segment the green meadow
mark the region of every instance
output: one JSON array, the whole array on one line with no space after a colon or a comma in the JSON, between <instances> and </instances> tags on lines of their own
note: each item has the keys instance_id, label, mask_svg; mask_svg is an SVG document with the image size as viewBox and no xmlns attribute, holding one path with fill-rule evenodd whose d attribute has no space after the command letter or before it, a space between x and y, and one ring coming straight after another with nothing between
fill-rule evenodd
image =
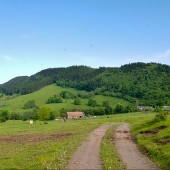
<instances>
[{"instance_id":1,"label":"green meadow","mask_svg":"<svg viewBox=\"0 0 170 170\"><path fill-rule=\"evenodd\" d=\"M89 92L78 90L71 88L64 88L54 85L49 85L33 93L25 95L13 96L7 96L0 98L0 102L4 104L1 104L0 109L1 109L18 112L22 112L26 111L23 107L26 102L30 100L35 100L35 104L40 107L45 106L50 108L53 110L61 110L62 108L73 109L81 110L82 109L86 109L91 108L86 104L88 103L88 99L81 99L81 105L74 105L74 100L72 99L64 99L63 103L47 104L46 103L49 98L55 95L59 96L59 95L62 91L66 91L71 92L71 93L77 95L75 94L80 93L89 94ZM96 100L97 104L97 105L101 106L103 101L109 101L110 105L114 108L117 104L120 104L124 106L130 104L126 100L118 98L115 98L107 96L98 95L94 95L92 98Z\"/></svg>"},{"instance_id":2,"label":"green meadow","mask_svg":"<svg viewBox=\"0 0 170 170\"><path fill-rule=\"evenodd\" d=\"M154 118L157 113L151 112L140 112L135 113L130 113L105 116L100 116L75 120L69 120L65 123L63 120L47 121L47 124L43 124L41 121L37 121L30 126L29 121L13 121L11 120L0 124L0 148L1 152L0 157L1 162L0 169L10 169L11 167L15 169L63 169L66 167L69 160L76 149L86 138L89 133L90 132L102 124L107 124L113 122L119 122L109 129L102 141L101 154L104 169L122 169L124 166L114 147L114 143L112 137L115 128L122 122L129 122L134 136L140 149L152 159L158 165L164 169L168 169L170 161L170 144L168 141L170 138L169 128L170 130L170 116L168 116L167 120L151 125L147 123L154 119ZM154 130L160 126L164 126L167 128L161 128L155 133L149 136L145 136L144 132Z\"/></svg>"}]
</instances>

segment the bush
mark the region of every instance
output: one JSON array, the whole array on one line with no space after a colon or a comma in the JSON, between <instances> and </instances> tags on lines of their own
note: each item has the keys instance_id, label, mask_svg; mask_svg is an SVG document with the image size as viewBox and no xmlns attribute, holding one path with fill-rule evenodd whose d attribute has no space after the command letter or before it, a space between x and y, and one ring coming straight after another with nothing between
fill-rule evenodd
<instances>
[{"instance_id":1,"label":"bush","mask_svg":"<svg viewBox=\"0 0 170 170\"><path fill-rule=\"evenodd\" d=\"M122 105L118 104L117 104L115 108L114 114L115 113L123 113L124 111L124 109Z\"/></svg>"},{"instance_id":2,"label":"bush","mask_svg":"<svg viewBox=\"0 0 170 170\"><path fill-rule=\"evenodd\" d=\"M110 107L109 105L105 107L105 114L107 115L112 114L113 110L111 106Z\"/></svg>"},{"instance_id":3,"label":"bush","mask_svg":"<svg viewBox=\"0 0 170 170\"><path fill-rule=\"evenodd\" d=\"M55 96L51 97L47 100L47 104L54 103L63 103L63 98L60 96L53 95Z\"/></svg>"},{"instance_id":4,"label":"bush","mask_svg":"<svg viewBox=\"0 0 170 170\"><path fill-rule=\"evenodd\" d=\"M90 97L89 93L84 92L81 92L77 93L77 96L83 99L86 99Z\"/></svg>"},{"instance_id":5,"label":"bush","mask_svg":"<svg viewBox=\"0 0 170 170\"><path fill-rule=\"evenodd\" d=\"M93 112L95 116L100 115L104 115L105 114L105 110L102 108L96 108L98 109L93 109Z\"/></svg>"},{"instance_id":6,"label":"bush","mask_svg":"<svg viewBox=\"0 0 170 170\"><path fill-rule=\"evenodd\" d=\"M130 104L130 105L124 107L124 113L135 112L139 111L139 110L134 104Z\"/></svg>"},{"instance_id":7,"label":"bush","mask_svg":"<svg viewBox=\"0 0 170 170\"><path fill-rule=\"evenodd\" d=\"M21 120L21 118L22 118L20 114L15 112L12 112L10 115L10 119L13 120Z\"/></svg>"},{"instance_id":8,"label":"bush","mask_svg":"<svg viewBox=\"0 0 170 170\"><path fill-rule=\"evenodd\" d=\"M9 120L9 111L5 110L1 110L0 113L0 117L2 117L6 119L4 120Z\"/></svg>"},{"instance_id":9,"label":"bush","mask_svg":"<svg viewBox=\"0 0 170 170\"><path fill-rule=\"evenodd\" d=\"M80 99L79 97L75 99L74 102L75 105L81 105L81 97Z\"/></svg>"},{"instance_id":10,"label":"bush","mask_svg":"<svg viewBox=\"0 0 170 170\"><path fill-rule=\"evenodd\" d=\"M156 115L155 115L154 119L149 122L150 125L151 123L151 125L155 123L161 122L162 121L166 121L168 114L169 114L168 111L161 110L163 109L160 107L158 107L154 110L159 113Z\"/></svg>"},{"instance_id":11,"label":"bush","mask_svg":"<svg viewBox=\"0 0 170 170\"><path fill-rule=\"evenodd\" d=\"M60 96L64 99L73 99L74 98L74 94L70 93L72 92L66 91L62 91L60 94Z\"/></svg>"},{"instance_id":12,"label":"bush","mask_svg":"<svg viewBox=\"0 0 170 170\"><path fill-rule=\"evenodd\" d=\"M60 114L61 118L65 118L67 115L67 110L64 108L63 107L60 111Z\"/></svg>"},{"instance_id":13,"label":"bush","mask_svg":"<svg viewBox=\"0 0 170 170\"><path fill-rule=\"evenodd\" d=\"M83 112L88 116L93 116L94 115L94 111L92 109L88 109Z\"/></svg>"},{"instance_id":14,"label":"bush","mask_svg":"<svg viewBox=\"0 0 170 170\"><path fill-rule=\"evenodd\" d=\"M6 119L4 117L0 116L0 122L6 122Z\"/></svg>"},{"instance_id":15,"label":"bush","mask_svg":"<svg viewBox=\"0 0 170 170\"><path fill-rule=\"evenodd\" d=\"M49 120L54 120L56 117L56 115L54 111L51 111L49 115Z\"/></svg>"},{"instance_id":16,"label":"bush","mask_svg":"<svg viewBox=\"0 0 170 170\"><path fill-rule=\"evenodd\" d=\"M165 112L161 112L163 113L157 113L159 114L155 115L153 122L156 123L161 121L165 121L167 118L167 113Z\"/></svg>"},{"instance_id":17,"label":"bush","mask_svg":"<svg viewBox=\"0 0 170 170\"><path fill-rule=\"evenodd\" d=\"M36 107L35 102L35 100L30 100L25 103L23 108L26 109L31 109Z\"/></svg>"},{"instance_id":18,"label":"bush","mask_svg":"<svg viewBox=\"0 0 170 170\"><path fill-rule=\"evenodd\" d=\"M95 107L97 104L96 100L94 99L89 99L88 104L88 106Z\"/></svg>"},{"instance_id":19,"label":"bush","mask_svg":"<svg viewBox=\"0 0 170 170\"><path fill-rule=\"evenodd\" d=\"M23 121L30 120L28 119L37 120L38 118L37 111L35 110L27 112L25 112L23 113L22 118Z\"/></svg>"},{"instance_id":20,"label":"bush","mask_svg":"<svg viewBox=\"0 0 170 170\"><path fill-rule=\"evenodd\" d=\"M110 106L109 101L103 101L102 106L105 107Z\"/></svg>"},{"instance_id":21,"label":"bush","mask_svg":"<svg viewBox=\"0 0 170 170\"><path fill-rule=\"evenodd\" d=\"M40 108L38 112L38 116L39 120L44 121L49 120L50 116L50 114L51 110L47 107L43 107L41 108Z\"/></svg>"}]
</instances>

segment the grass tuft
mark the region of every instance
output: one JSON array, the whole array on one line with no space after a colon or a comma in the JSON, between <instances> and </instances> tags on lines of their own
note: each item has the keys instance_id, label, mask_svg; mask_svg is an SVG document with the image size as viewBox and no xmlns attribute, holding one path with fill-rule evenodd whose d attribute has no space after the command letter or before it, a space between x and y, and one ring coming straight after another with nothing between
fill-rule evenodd
<instances>
[{"instance_id":1,"label":"grass tuft","mask_svg":"<svg viewBox=\"0 0 170 170\"><path fill-rule=\"evenodd\" d=\"M101 151L101 156L103 168L105 170L110 170L112 169L121 170L125 169L125 166L122 161L119 155L116 150L115 146L114 145L113 136L115 129L116 128L118 124L116 125L114 125L106 131L106 133L102 140Z\"/></svg>"}]
</instances>

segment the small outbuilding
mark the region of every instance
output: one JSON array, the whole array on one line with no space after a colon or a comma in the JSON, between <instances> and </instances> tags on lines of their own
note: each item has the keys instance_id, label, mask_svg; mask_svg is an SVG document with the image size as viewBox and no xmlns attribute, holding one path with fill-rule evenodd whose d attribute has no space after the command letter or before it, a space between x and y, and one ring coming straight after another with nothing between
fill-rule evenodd
<instances>
[{"instance_id":1,"label":"small outbuilding","mask_svg":"<svg viewBox=\"0 0 170 170\"><path fill-rule=\"evenodd\" d=\"M163 106L163 110L168 111L170 111L170 106Z\"/></svg>"},{"instance_id":2,"label":"small outbuilding","mask_svg":"<svg viewBox=\"0 0 170 170\"><path fill-rule=\"evenodd\" d=\"M78 112L67 112L67 119L80 118L86 117L85 116L84 112L80 112L76 111Z\"/></svg>"}]
</instances>

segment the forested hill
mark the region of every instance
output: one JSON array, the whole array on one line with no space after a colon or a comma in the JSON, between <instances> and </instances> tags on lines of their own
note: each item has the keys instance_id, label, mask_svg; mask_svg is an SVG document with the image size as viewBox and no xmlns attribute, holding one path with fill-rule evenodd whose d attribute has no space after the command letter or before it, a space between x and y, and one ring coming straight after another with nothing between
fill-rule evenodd
<instances>
[{"instance_id":1,"label":"forested hill","mask_svg":"<svg viewBox=\"0 0 170 170\"><path fill-rule=\"evenodd\" d=\"M167 104L170 99L170 66L161 64L151 63L146 64L144 63L133 63L122 66L119 68L111 68L101 67L97 69L92 68L85 66L75 66L64 68L54 68L43 70L34 75L30 77L17 77L2 85L0 87L1 92L5 94L10 95L18 93L21 94L25 94L33 92L41 88L50 84L56 83L56 85L64 87L71 87L82 90L92 91L96 94L100 94L119 97L123 98L132 102L137 102L141 105L160 105Z\"/></svg>"}]
</instances>

